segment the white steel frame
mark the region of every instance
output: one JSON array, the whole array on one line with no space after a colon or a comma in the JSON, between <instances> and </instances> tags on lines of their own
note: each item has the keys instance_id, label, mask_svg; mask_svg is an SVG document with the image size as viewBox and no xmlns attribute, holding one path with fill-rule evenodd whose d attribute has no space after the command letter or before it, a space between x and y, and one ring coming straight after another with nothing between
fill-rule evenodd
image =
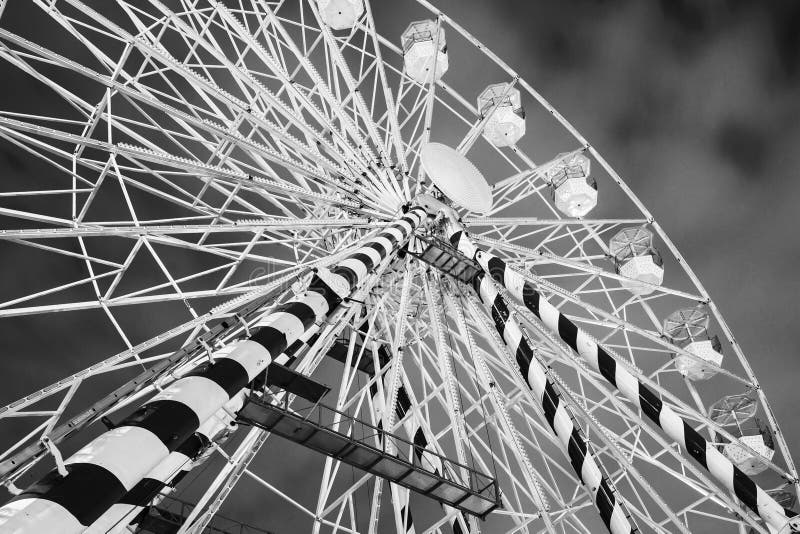
<instances>
[{"instance_id":1,"label":"white steel frame","mask_svg":"<svg viewBox=\"0 0 800 534\"><path fill-rule=\"evenodd\" d=\"M479 133L486 122L472 103L477 95L449 85L447 72L438 82L420 85L403 74L399 34L385 33L370 2L351 32L333 32L323 24L313 0L182 0L173 2L121 0L105 15L76 0L36 0L27 15L45 21L73 46L57 50L6 21L17 6L0 1L0 54L7 69L20 69L53 93L48 113L13 107L0 111L0 138L8 148L35 160L39 175L0 189L0 245L22 261L46 261L78 276L22 285L0 296L0 319L59 321L66 314L91 313L96 337L113 335L121 350L58 381L0 407L0 435L7 436L0 462L32 443L50 450L3 479L10 493L59 455L60 439L50 441L52 431L86 406L76 404L76 393L129 381L132 372L164 360L224 319L234 324L213 342L219 346L242 335L250 326L239 308L276 292L302 289L310 269L334 263L344 249L379 230L429 185L419 163L419 148L430 139L450 142L487 172L494 196L490 214L460 213L475 242L524 273L561 310L629 364L636 376L717 441L738 439L706 417L707 407L723 395L751 391L775 438L776 454L759 480L766 488L800 491L795 465L761 386L715 304L663 229L596 149L527 82L459 24L425 0L408 1L409 21L428 17L447 30L448 55L468 54L521 92L528 114L528 136L537 129L551 133L558 147L535 163L525 138L511 148L495 149ZM323 356L336 335L349 342L348 360L357 361L381 342L390 347L395 362L384 369L394 386L385 394L394 403L397 385L404 385L438 452L497 476L504 504L483 523L470 520L472 532L599 532L597 512L561 455L539 407L468 287L449 281L410 256L398 258L320 329L321 337L302 351L297 370L312 375L329 363ZM518 310L562 390L578 411L583 427L641 531L767 532L761 523L612 391L529 313ZM380 511L390 497L367 474L349 482L338 462L328 459L312 500L277 486L251 467L252 458L274 438L252 429L245 437L216 450L225 459L182 532L200 532L226 499L236 499L236 483L244 474L307 515L311 532L376 532L396 523ZM712 384L685 380L675 369L674 354L695 357L661 336L661 322L673 309L704 304L713 318L710 330L724 339L724 362ZM607 240L622 227L650 227L665 260L666 280L645 297L624 290L609 258ZM552 203L545 172L561 152L582 153L593 160L601 204L583 220L565 218ZM333 390L337 410L374 415L368 382L344 365ZM104 408L93 420L143 399L171 379L173 368L206 357L199 349L133 394ZM129 310L166 315L160 329L142 337ZM417 532L437 532L449 517L426 508L418 517ZM604 196L624 199L625 213L609 214L601 208ZM370 325L358 351L356 328L365 318ZM401 432L404 422L391 416L388 431Z\"/></svg>"}]
</instances>

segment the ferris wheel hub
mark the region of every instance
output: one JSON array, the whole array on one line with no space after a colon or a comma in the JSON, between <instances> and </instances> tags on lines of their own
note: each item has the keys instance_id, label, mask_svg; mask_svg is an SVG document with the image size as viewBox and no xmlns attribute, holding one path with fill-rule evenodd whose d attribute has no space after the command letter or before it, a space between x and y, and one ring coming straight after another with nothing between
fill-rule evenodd
<instances>
[{"instance_id":1,"label":"ferris wheel hub","mask_svg":"<svg viewBox=\"0 0 800 534\"><path fill-rule=\"evenodd\" d=\"M470 211L485 215L492 207L492 192L483 175L471 161L454 149L441 143L428 143L421 150L421 164L433 183L447 198L455 204Z\"/></svg>"}]
</instances>

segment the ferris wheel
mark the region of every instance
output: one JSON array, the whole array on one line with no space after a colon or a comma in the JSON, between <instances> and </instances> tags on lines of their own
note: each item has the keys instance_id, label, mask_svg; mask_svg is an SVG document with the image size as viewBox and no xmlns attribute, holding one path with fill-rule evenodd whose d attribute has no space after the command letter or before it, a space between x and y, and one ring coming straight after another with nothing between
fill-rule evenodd
<instances>
[{"instance_id":1,"label":"ferris wheel","mask_svg":"<svg viewBox=\"0 0 800 534\"><path fill-rule=\"evenodd\" d=\"M761 386L714 302L656 220L595 148L523 78L462 26L425 0L406 1L403 20L366 0L39 0L11 3L0 0L0 52L5 80L30 83L0 107L0 139L19 169L0 182L0 253L9 283L0 292L0 330L11 352L0 414L0 479L5 490L0 532L243 532L452 533L800 532L793 508L800 486L791 454Z\"/></svg>"}]
</instances>

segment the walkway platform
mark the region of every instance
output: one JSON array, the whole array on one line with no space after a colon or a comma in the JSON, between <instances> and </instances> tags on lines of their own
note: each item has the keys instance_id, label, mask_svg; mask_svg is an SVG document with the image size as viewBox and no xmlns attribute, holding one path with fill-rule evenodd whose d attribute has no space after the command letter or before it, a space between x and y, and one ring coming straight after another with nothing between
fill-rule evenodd
<instances>
[{"instance_id":1,"label":"walkway platform","mask_svg":"<svg viewBox=\"0 0 800 534\"><path fill-rule=\"evenodd\" d=\"M409 249L408 253L416 257L420 260L431 265L441 271L465 283L470 283L474 277L481 269L479 265L474 261L461 254L458 250L445 241L434 237L426 236L417 236L420 241L424 242L426 246L422 253L411 252Z\"/></svg>"},{"instance_id":2,"label":"walkway platform","mask_svg":"<svg viewBox=\"0 0 800 534\"><path fill-rule=\"evenodd\" d=\"M402 456L415 450L413 443L379 429L365 422L321 404L316 404L300 413L289 410L285 405L275 405L257 396L251 396L238 415L238 422L262 428L296 443L336 459L467 513L483 518L501 504L498 487L495 479L471 468L452 461L429 450L424 451L423 458L430 458L441 463L444 476L440 476L432 465L422 465L410 457ZM334 420L339 418L339 428L353 428L361 436L347 435L334 429ZM390 454L386 449L387 442L393 444L399 455ZM467 482L455 481L456 474L466 474ZM384 439L377 439L380 434Z\"/></svg>"}]
</instances>

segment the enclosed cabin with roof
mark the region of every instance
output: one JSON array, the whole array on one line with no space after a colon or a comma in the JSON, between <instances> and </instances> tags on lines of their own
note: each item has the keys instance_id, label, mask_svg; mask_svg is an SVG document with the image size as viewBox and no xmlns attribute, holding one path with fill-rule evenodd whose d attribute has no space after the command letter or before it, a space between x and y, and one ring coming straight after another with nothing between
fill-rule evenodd
<instances>
[{"instance_id":1,"label":"enclosed cabin with roof","mask_svg":"<svg viewBox=\"0 0 800 534\"><path fill-rule=\"evenodd\" d=\"M317 4L320 17L323 23L334 30L348 30L354 27L358 20L364 12L363 0L317 0Z\"/></svg>"},{"instance_id":2,"label":"enclosed cabin with roof","mask_svg":"<svg viewBox=\"0 0 800 534\"><path fill-rule=\"evenodd\" d=\"M755 417L757 405L751 393L725 396L709 408L709 418L725 429L741 443L727 441L721 445L721 450L741 471L750 476L759 474L766 470L769 462L775 454L775 448L773 436L768 426Z\"/></svg>"},{"instance_id":3,"label":"enclosed cabin with roof","mask_svg":"<svg viewBox=\"0 0 800 534\"><path fill-rule=\"evenodd\" d=\"M611 238L609 244L609 251L614 260L616 273L626 278L621 281L621 285L636 295L647 295L654 291L654 286L659 286L663 281L664 271L662 258L653 245L653 233L644 227L626 227Z\"/></svg>"},{"instance_id":4,"label":"enclosed cabin with roof","mask_svg":"<svg viewBox=\"0 0 800 534\"><path fill-rule=\"evenodd\" d=\"M490 84L477 98L477 106L482 120L484 120L483 133L484 137L496 147L505 147L514 145L526 132L525 113L521 103L521 96L520 91L505 83Z\"/></svg>"},{"instance_id":5,"label":"enclosed cabin with roof","mask_svg":"<svg viewBox=\"0 0 800 534\"><path fill-rule=\"evenodd\" d=\"M704 308L695 307L676 310L665 319L663 325L663 335L675 345L698 358L693 358L685 354L675 354L675 365L678 371L686 378L693 381L705 380L717 374L723 358L721 344L717 335L710 336L708 330L710 319L708 312Z\"/></svg>"},{"instance_id":6,"label":"enclosed cabin with roof","mask_svg":"<svg viewBox=\"0 0 800 534\"><path fill-rule=\"evenodd\" d=\"M417 83L428 83L432 81L438 81L448 69L448 61L445 32L444 28L439 27L437 36L437 22L430 20L424 20L411 23L402 34L402 45L404 56L404 66L406 74Z\"/></svg>"},{"instance_id":7,"label":"enclosed cabin with roof","mask_svg":"<svg viewBox=\"0 0 800 534\"><path fill-rule=\"evenodd\" d=\"M597 204L597 183L590 175L590 159L584 155L579 153L574 154L562 153L557 156L557 161L547 171L547 179L550 184L552 196L556 208L564 214L570 217L585 217Z\"/></svg>"}]
</instances>

